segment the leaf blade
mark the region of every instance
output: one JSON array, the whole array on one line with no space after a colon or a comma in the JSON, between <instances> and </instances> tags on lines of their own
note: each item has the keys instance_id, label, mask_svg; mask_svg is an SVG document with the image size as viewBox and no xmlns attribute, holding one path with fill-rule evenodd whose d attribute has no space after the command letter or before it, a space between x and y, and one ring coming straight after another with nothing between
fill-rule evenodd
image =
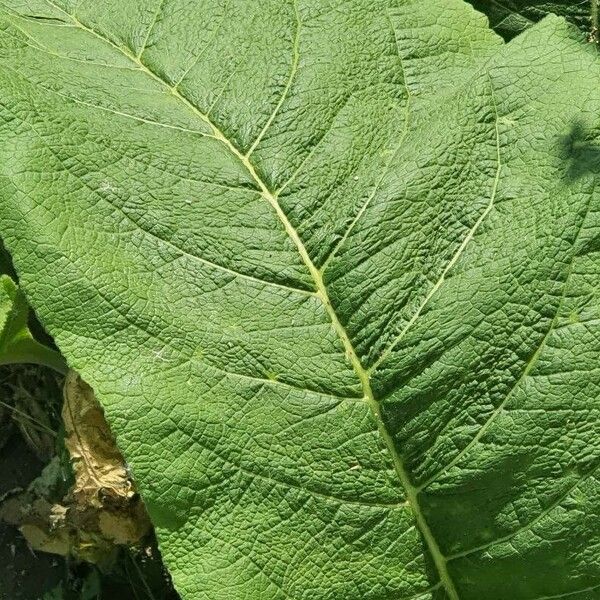
<instances>
[{"instance_id":1,"label":"leaf blade","mask_svg":"<svg viewBox=\"0 0 600 600\"><path fill-rule=\"evenodd\" d=\"M459 522L476 514L482 521L463 531L445 524L458 507L443 496L460 478L417 489L443 457L468 444L470 401L480 423L490 412L466 386L444 387L457 380L440 358L462 340L462 371L473 367L475 316L452 305L462 290L454 285L467 272L467 291L499 279L494 263L478 243L484 236L496 253L507 232L497 208L515 200L498 162L499 139L509 138L510 114L517 111L526 143L514 146L530 161L554 132L564 133L563 117L548 106L548 59L533 52L540 39L555 39L550 54L560 73L561 98L570 111L590 116L597 100L576 78L597 66L558 21L549 21L517 45L501 50L478 16L458 2L440 2L442 28L416 2L397 7L384 1L386 28L381 46L387 59L375 89L393 88L398 97L392 107L367 94L346 99L332 138L303 124L313 145L278 157L269 143L293 148L299 138L284 119L302 112L292 106L301 98L287 70L259 118L234 110L236 86L249 83L236 71L224 73L225 87L212 97L217 125L195 106L204 81L177 90L178 115L158 91L181 77L182 69L167 76L160 60L144 74L144 97L162 98L152 109L178 127L163 127L121 115L112 123L80 102L65 103L49 88L49 74L24 60L20 75L2 83L17 109L34 97L34 107L14 130L15 113L3 123L17 150L4 158L6 186L0 198L8 241L28 293L67 355L96 389L138 478L179 589L188 596L229 597L238 593L274 597L480 597L506 593L506 569L499 558L484 577L474 577L470 562L454 555L481 541L488 524L502 537L502 506L481 510L491 501L487 492L471 493ZM508 162L522 185L514 209L524 230L536 221L522 199L526 189L547 221L545 236L532 236L529 246L561 259L555 269L522 253L529 269L518 293L555 308L577 225L595 167L593 159L577 185L563 182L564 148L551 143L544 175L555 175L564 221L559 220L532 173L518 171L519 153L514 149ZM499 354L520 351L519 334L533 345L552 313L542 309L519 330L517 309L502 321L508 332L490 330ZM312 3L303 4L304 16L334 21L355 53L372 31L361 18L374 10L357 1L353 6L354 28ZM500 84L507 77L511 87L535 79L533 113L547 116L546 127L518 109L522 91L511 101ZM419 81L408 86L396 61L419 45L440 52L426 55ZM112 53L131 32L106 31L106 13L80 27L91 37L106 36L102 56ZM319 202L318 186L332 194L333 219L303 219ZM44 181L45 201L29 173L41 155L54 176ZM511 589L517 599L544 592L547 582L536 579ZM124 99L125 84L112 97L100 90L100 99L138 110L138 99ZM436 386L456 413L432 409L428 396ZM401 146L382 158L382 142L363 134L371 128ZM565 565L563 587L579 584L577 559ZM453 44L466 22L477 51ZM416 120L406 133L408 91L415 94ZM4 64L32 52L19 38ZM298 166L309 166L318 184L310 194ZM51 74L58 87L70 84L60 63ZM513 378L518 361L503 359L503 379ZM434 86L434 64L448 68L448 79ZM447 417L453 427L438 444L434 438ZM88 82L97 76L97 65L82 67L75 61ZM327 92L339 90L341 79L328 72ZM394 463L394 449L407 467L403 482ZM371 55L361 64L366 80L373 76ZM266 5L269 19L282 19L282 8ZM191 258L197 254L211 262L224 259L227 270ZM145 36L155 45L162 20ZM489 239L489 219L493 218L500 237ZM349 144L332 157L346 134L360 150ZM131 62L142 45L120 53ZM573 91L584 89L586 101L573 102ZM352 194L335 197L340 180ZM187 202L190 196L202 198L202 211ZM300 172L284 195L277 189ZM236 225L245 217L253 226L250 232ZM468 463L459 474L470 486ZM455 163L439 163L443 156L459 156ZM587 579L598 577L589 563ZM496 473L489 464L481 476ZM540 491L539 484L518 492Z\"/></svg>"}]
</instances>

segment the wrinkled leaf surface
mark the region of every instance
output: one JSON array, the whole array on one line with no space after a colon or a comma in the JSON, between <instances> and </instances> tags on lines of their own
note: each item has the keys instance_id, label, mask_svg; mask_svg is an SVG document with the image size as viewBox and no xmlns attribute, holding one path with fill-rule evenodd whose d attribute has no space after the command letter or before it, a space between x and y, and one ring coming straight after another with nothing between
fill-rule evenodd
<instances>
[{"instance_id":1,"label":"wrinkled leaf surface","mask_svg":"<svg viewBox=\"0 0 600 600\"><path fill-rule=\"evenodd\" d=\"M489 28L486 19L461 0L135 1L5 0L0 15L0 226L29 299L75 369L93 386L137 478L159 535L163 554L184 599L531 600L550 598L594 599L600 592L600 368L599 62L595 48L561 18L548 18L505 46Z\"/></svg>"}]
</instances>

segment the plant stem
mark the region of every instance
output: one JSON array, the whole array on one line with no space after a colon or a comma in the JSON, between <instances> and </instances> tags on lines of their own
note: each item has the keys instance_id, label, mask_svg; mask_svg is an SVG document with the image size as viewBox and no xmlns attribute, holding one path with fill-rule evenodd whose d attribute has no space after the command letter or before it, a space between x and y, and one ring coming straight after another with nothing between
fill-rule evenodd
<instances>
[{"instance_id":1,"label":"plant stem","mask_svg":"<svg viewBox=\"0 0 600 600\"><path fill-rule=\"evenodd\" d=\"M46 425L24 412L5 402L0 399L0 406L5 408L18 415L30 421L34 424L37 429L45 431L55 437L57 436L56 432L52 429Z\"/></svg>"},{"instance_id":2,"label":"plant stem","mask_svg":"<svg viewBox=\"0 0 600 600\"><path fill-rule=\"evenodd\" d=\"M155 600L155 596L153 595L152 591L143 574L137 562L129 550L128 555L130 559L133 564L136 571L139 579L142 583L147 593L150 600Z\"/></svg>"}]
</instances>

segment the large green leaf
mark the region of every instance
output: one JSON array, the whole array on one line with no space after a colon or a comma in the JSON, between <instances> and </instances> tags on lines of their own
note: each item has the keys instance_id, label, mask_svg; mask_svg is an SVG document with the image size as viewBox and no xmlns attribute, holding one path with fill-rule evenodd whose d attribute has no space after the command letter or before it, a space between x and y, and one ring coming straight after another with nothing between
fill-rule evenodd
<instances>
[{"instance_id":1,"label":"large green leaf","mask_svg":"<svg viewBox=\"0 0 600 600\"><path fill-rule=\"evenodd\" d=\"M586 32L591 32L591 0L555 0L551 1L541 0L468 0L473 6L488 16L492 27L506 39L511 39L547 15L551 13L565 17Z\"/></svg>"},{"instance_id":2,"label":"large green leaf","mask_svg":"<svg viewBox=\"0 0 600 600\"><path fill-rule=\"evenodd\" d=\"M592 599L600 595L600 368L600 219L598 126L600 65L596 50L562 20L550 17L504 47L481 16L460 0L237 0L85 1L5 0L0 23L0 211L4 235L25 290L70 363L94 386L144 493L167 562L183 598L204 599L530 600L546 598Z\"/></svg>"}]
</instances>

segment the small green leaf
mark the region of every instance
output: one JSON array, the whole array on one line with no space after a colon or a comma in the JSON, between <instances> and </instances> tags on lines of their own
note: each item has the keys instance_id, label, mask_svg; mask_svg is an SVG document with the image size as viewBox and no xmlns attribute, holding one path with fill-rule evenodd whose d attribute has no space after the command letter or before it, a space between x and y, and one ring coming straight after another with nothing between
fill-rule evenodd
<instances>
[{"instance_id":1,"label":"small green leaf","mask_svg":"<svg viewBox=\"0 0 600 600\"><path fill-rule=\"evenodd\" d=\"M31 334L28 327L29 307L23 294L9 275L0 275L0 365L23 363L32 363L50 367L60 372L66 372L66 363L58 352L36 341Z\"/></svg>"}]
</instances>

